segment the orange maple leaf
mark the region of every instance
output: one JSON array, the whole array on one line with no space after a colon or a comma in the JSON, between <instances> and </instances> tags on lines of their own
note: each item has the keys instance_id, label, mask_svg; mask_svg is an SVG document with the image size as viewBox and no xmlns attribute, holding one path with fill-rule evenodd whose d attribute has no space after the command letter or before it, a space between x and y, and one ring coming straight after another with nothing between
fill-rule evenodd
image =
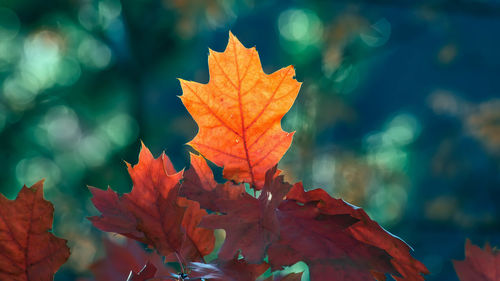
<instances>
[{"instance_id":1,"label":"orange maple leaf","mask_svg":"<svg viewBox=\"0 0 500 281\"><path fill-rule=\"evenodd\" d=\"M255 189L261 189L264 183L266 171L276 165L290 146L294 134L283 131L281 127L281 119L291 107L298 93L301 84L294 79L295 73L293 66L283 68L271 74L264 74L256 48L245 48L232 33L229 33L229 41L225 51L221 53L210 50L208 61L209 65L210 80L208 84L204 84L180 79L183 94L181 98L187 109L199 126L198 134L188 144L217 165L224 167L223 175L226 179L250 183Z\"/></svg>"}]
</instances>

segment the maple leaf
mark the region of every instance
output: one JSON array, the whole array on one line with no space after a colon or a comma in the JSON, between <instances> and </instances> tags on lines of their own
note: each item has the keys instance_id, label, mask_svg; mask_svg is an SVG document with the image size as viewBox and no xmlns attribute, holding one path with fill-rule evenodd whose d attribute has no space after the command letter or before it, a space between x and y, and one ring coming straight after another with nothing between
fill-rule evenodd
<instances>
[{"instance_id":1,"label":"maple leaf","mask_svg":"<svg viewBox=\"0 0 500 281\"><path fill-rule=\"evenodd\" d=\"M29 188L24 185L16 199L12 201L0 194L0 280L19 281L52 281L55 273L61 265L65 263L71 253L66 245L66 240L58 238L49 232L52 227L54 209L51 203L43 199L43 181L39 181Z\"/></svg>"},{"instance_id":2,"label":"maple leaf","mask_svg":"<svg viewBox=\"0 0 500 281\"><path fill-rule=\"evenodd\" d=\"M183 103L198 125L199 129L198 134L188 144L217 165L224 167L223 174L225 178L233 181L250 183L255 189L261 189L265 180L265 173L278 163L291 144L293 133L287 133L281 129L281 119L291 107L298 93L301 84L294 79L295 71L292 65L268 75L263 72L259 57L255 48L245 48L232 33L229 33L229 41L225 51L220 53L211 50L208 58L210 78L209 84L202 84L190 81L180 80L183 93L181 97Z\"/></svg>"},{"instance_id":3,"label":"maple leaf","mask_svg":"<svg viewBox=\"0 0 500 281\"><path fill-rule=\"evenodd\" d=\"M479 246L472 245L471 240L467 239L465 247L465 259L462 261L453 260L453 264L460 281L500 281L500 251L491 248L491 246L487 243L483 251Z\"/></svg>"},{"instance_id":4,"label":"maple leaf","mask_svg":"<svg viewBox=\"0 0 500 281\"><path fill-rule=\"evenodd\" d=\"M181 226L184 232L187 234L188 242L183 242L183 248L181 246L180 257L185 259L184 263L194 260L198 260L203 256L210 254L214 248L215 238L213 231L207 228L199 227L199 225L202 220L207 214L206 210L201 209L198 202L179 197L178 199L179 205L186 208L186 211ZM177 257L171 255L166 257L166 261L177 261Z\"/></svg>"},{"instance_id":5,"label":"maple leaf","mask_svg":"<svg viewBox=\"0 0 500 281\"><path fill-rule=\"evenodd\" d=\"M89 188L93 195L92 201L97 209L101 212L101 216L89 218L96 227L104 231L115 232L152 246L161 254L165 256L175 255L187 260L200 260L212 251L215 239L211 230L198 228L197 226L202 217L206 215L206 211L199 208L198 203L178 197L179 189L179 182L182 177L182 172L176 173L168 157L163 153L159 158L155 159L147 148L143 144L139 157L138 165L132 166L127 163L129 173L133 182L133 187L131 192L120 197L117 193L108 188L106 191L95 188Z\"/></svg>"},{"instance_id":6,"label":"maple leaf","mask_svg":"<svg viewBox=\"0 0 500 281\"><path fill-rule=\"evenodd\" d=\"M180 195L186 197L191 200L197 201L202 208L217 212L221 211L217 203L223 200L235 200L243 198L247 196L244 185L236 185L229 181L223 184L218 184L214 179L213 173L203 157L194 154L190 154L191 164L190 168L185 172L183 182L180 191Z\"/></svg>"},{"instance_id":7,"label":"maple leaf","mask_svg":"<svg viewBox=\"0 0 500 281\"><path fill-rule=\"evenodd\" d=\"M127 239L126 243L122 245L112 242L108 240L104 240L104 246L106 253L106 257L96 262L90 266L90 269L97 281L121 281L126 280L131 271L136 272L141 271L143 265L149 262L156 267L158 271L158 275L168 275L171 271L164 265L162 257L155 253L148 253L133 240Z\"/></svg>"},{"instance_id":8,"label":"maple leaf","mask_svg":"<svg viewBox=\"0 0 500 281\"><path fill-rule=\"evenodd\" d=\"M370 270L374 269L378 271L395 273L390 263L390 257L385 251L359 241L344 231L350 226L359 221L348 215L330 215L322 214L317 207L309 203L302 206L292 201L287 201L280 206L279 219L281 231L280 240L272 244L268 249L269 261L273 270L281 269L285 266L290 266L302 260L309 266L311 281L323 280L350 281L361 281L373 279Z\"/></svg>"},{"instance_id":9,"label":"maple leaf","mask_svg":"<svg viewBox=\"0 0 500 281\"><path fill-rule=\"evenodd\" d=\"M236 255L234 258L228 261L221 260L217 260L212 263L207 264L196 262L191 263L189 267L191 271L189 275L190 280L193 279L207 279L211 281L254 281L268 269L269 265L265 263L257 264L250 264L244 259L238 259Z\"/></svg>"},{"instance_id":10,"label":"maple leaf","mask_svg":"<svg viewBox=\"0 0 500 281\"><path fill-rule=\"evenodd\" d=\"M246 194L246 196L233 200L219 200L218 203L220 210L225 215L210 215L205 217L202 221L200 225L204 227L215 229L224 229L226 232L226 238L218 254L220 259L231 259L239 249L248 262L253 263L260 263L265 256L266 250L270 244L278 239L280 231L279 224L276 214L276 209L292 186L284 182L283 176L279 176L275 177L276 171L276 166L266 173L266 179L263 190L258 199Z\"/></svg>"},{"instance_id":11,"label":"maple leaf","mask_svg":"<svg viewBox=\"0 0 500 281\"><path fill-rule=\"evenodd\" d=\"M311 280L321 280L326 276L335 276L336 280L385 280L384 274L389 273L397 280L420 281L425 279L420 275L429 273L425 266L411 256L409 252L411 248L401 240L383 229L360 208L351 205L339 199L332 198L322 188L304 192L303 185L299 183L294 185L279 208L279 213L280 226L282 234L279 241L270 246L268 253L270 263L273 269L303 260L309 265L311 273Z\"/></svg>"}]
</instances>

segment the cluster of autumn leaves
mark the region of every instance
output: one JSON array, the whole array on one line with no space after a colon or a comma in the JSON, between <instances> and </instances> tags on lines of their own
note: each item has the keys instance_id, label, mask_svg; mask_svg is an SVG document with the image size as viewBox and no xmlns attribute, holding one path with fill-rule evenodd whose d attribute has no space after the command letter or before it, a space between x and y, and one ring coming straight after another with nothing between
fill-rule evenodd
<instances>
[{"instance_id":1,"label":"cluster of autumn leaves","mask_svg":"<svg viewBox=\"0 0 500 281\"><path fill-rule=\"evenodd\" d=\"M130 238L125 247L105 242L109 257L92 265L96 280L171 280L254 281L267 270L277 271L301 261L308 265L311 280L361 281L368 280L385 280L389 274L396 280L421 281L428 272L425 266L411 256L409 246L383 229L362 210L339 199L331 198L322 188L306 192L300 182L293 185L286 182L277 167L279 161L291 144L293 133L284 132L281 127L281 119L291 107L301 86L294 78L295 72L291 66L268 75L263 72L257 52L254 48L246 49L231 33L228 45L224 53L210 51L209 60L210 80L207 85L181 80L183 103L199 126L199 132L189 144L203 156L192 154L189 170L177 172L165 153L156 159L143 144L137 165L126 164L134 185L130 193L121 195L110 189L90 188L93 203L101 215L89 218L95 227L103 231L117 233ZM51 234L53 206L43 199L42 181L29 188L24 187L13 202L0 195L0 280L52 280L54 274L70 255L66 241ZM499 268L500 256L489 247L484 251L467 243L466 260L454 263L461 280L498 280L497 276L484 275L480 270L489 266ZM208 263L204 258L214 251L216 229L225 229L225 239L215 260ZM217 183L205 158L222 167L225 183ZM302 273L293 273L288 275L270 277L266 280L299 281ZM155 251L147 253L132 240L139 241ZM254 190L253 196L245 191L248 186ZM176 269L169 267L167 263L179 265ZM473 279L478 276L487 276L482 279ZM121 267L115 264L122 259Z\"/></svg>"}]
</instances>

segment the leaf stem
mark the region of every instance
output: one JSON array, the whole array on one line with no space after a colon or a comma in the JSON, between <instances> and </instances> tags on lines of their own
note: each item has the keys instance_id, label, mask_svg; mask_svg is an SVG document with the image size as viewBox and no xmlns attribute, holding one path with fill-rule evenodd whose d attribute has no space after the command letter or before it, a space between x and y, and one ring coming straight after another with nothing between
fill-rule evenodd
<instances>
[{"instance_id":1,"label":"leaf stem","mask_svg":"<svg viewBox=\"0 0 500 281\"><path fill-rule=\"evenodd\" d=\"M181 271L184 275L186 273L184 267L183 263L183 259L181 259L180 255L176 252L175 251L175 255L179 263L181 268Z\"/></svg>"}]
</instances>

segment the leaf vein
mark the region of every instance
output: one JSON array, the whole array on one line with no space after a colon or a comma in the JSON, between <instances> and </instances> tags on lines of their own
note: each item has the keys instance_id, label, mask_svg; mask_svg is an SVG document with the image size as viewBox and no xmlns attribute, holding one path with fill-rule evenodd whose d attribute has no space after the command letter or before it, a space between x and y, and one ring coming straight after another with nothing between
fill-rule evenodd
<instances>
[{"instance_id":1,"label":"leaf vein","mask_svg":"<svg viewBox=\"0 0 500 281\"><path fill-rule=\"evenodd\" d=\"M261 117L264 112L268 107L274 99L274 97L281 86L283 82L292 68L290 66L283 76L283 78L282 78L273 92L270 98L269 98L264 106L256 116L248 125L246 128L247 130L252 126L254 125L257 120Z\"/></svg>"},{"instance_id":2,"label":"leaf vein","mask_svg":"<svg viewBox=\"0 0 500 281\"><path fill-rule=\"evenodd\" d=\"M197 97L201 104L203 104L216 119L225 127L238 136L241 137L239 133L224 122L224 120L216 114L210 106L204 101L201 98L197 93L198 92L194 91L186 82L186 87Z\"/></svg>"}]
</instances>

